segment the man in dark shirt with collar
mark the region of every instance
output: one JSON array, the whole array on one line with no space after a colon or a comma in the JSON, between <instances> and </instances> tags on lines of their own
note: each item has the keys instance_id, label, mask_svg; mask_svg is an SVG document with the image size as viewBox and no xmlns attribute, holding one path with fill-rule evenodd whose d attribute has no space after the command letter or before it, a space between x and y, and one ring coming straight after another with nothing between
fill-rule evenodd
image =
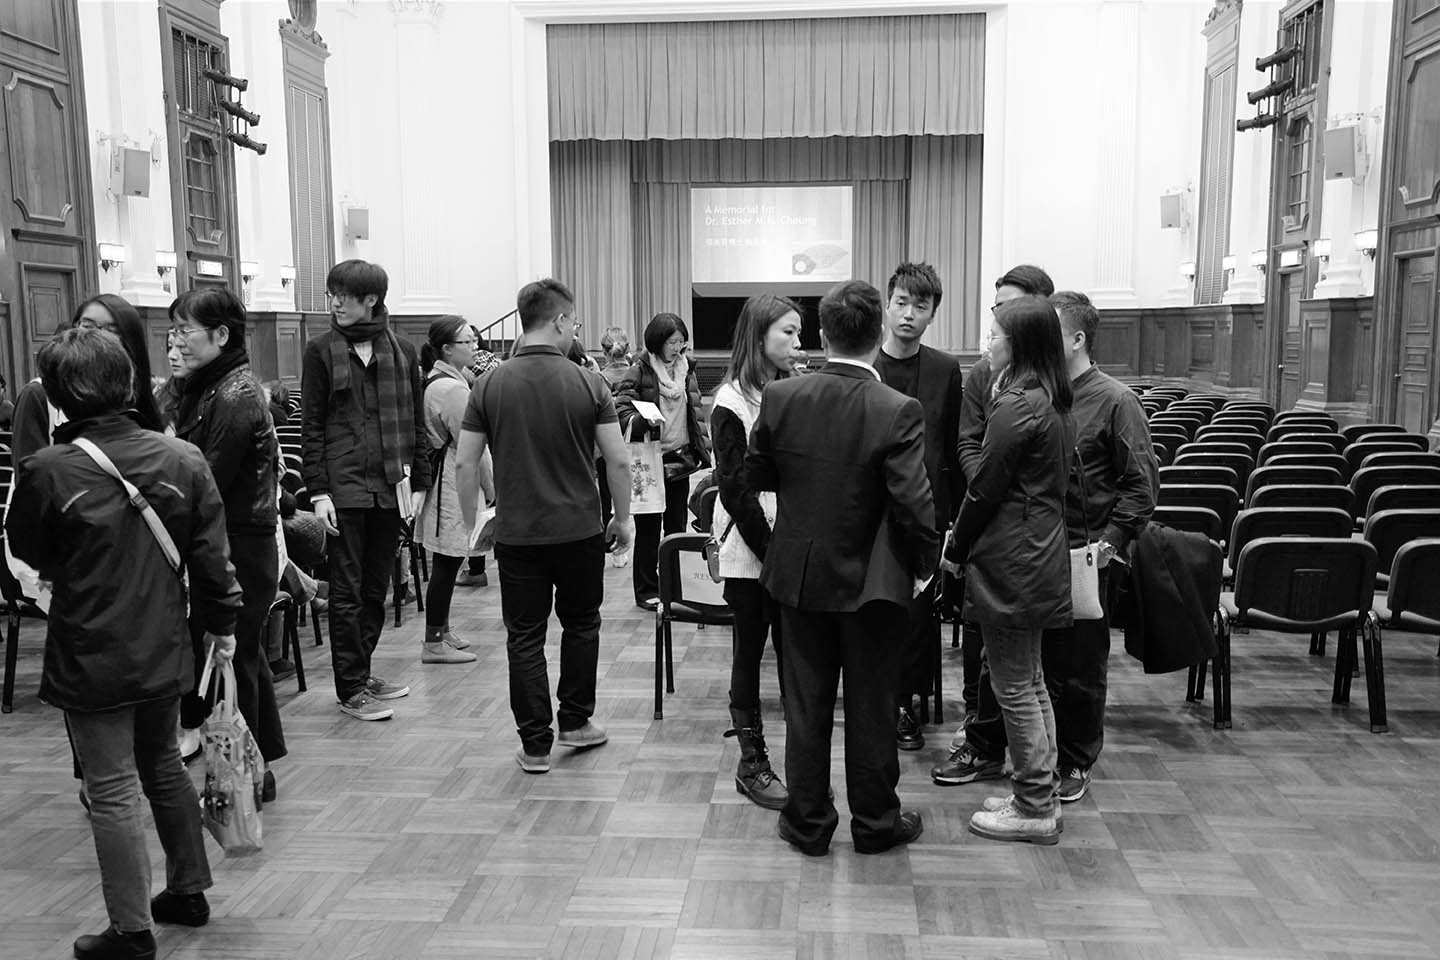
<instances>
[{"instance_id":1,"label":"man in dark shirt with collar","mask_svg":"<svg viewBox=\"0 0 1440 960\"><path fill-rule=\"evenodd\" d=\"M598 373L572 363L566 355L574 341L574 296L562 282L547 278L524 286L516 299L525 342L508 361L482 376L471 390L457 453L457 487L466 525L473 528L478 507L480 462L487 445L493 448L496 513L495 550L507 636L511 705L521 742L515 758L526 773L547 773L554 735L545 652L546 632L552 604L562 624L558 722L560 746L585 749L606 743L607 732L593 721L606 539L614 539L616 549L628 549L635 535L630 513L629 460L608 385ZM603 533L593 454L597 446L606 464L615 515Z\"/></svg>"},{"instance_id":2,"label":"man in dark shirt with collar","mask_svg":"<svg viewBox=\"0 0 1440 960\"><path fill-rule=\"evenodd\" d=\"M957 460L957 427L962 388L962 373L956 358L920 342L939 308L943 291L941 281L933 267L926 263L902 263L891 277L887 286L886 333L874 365L884 384L920 402L925 416L925 467L934 498L936 530L947 530L952 520L965 484ZM915 751L924 747L924 734L911 709L914 693L926 697L934 687L934 668L939 661L940 632L935 607L938 577L908 605L910 632L902 655L898 691L897 747Z\"/></svg>"}]
</instances>

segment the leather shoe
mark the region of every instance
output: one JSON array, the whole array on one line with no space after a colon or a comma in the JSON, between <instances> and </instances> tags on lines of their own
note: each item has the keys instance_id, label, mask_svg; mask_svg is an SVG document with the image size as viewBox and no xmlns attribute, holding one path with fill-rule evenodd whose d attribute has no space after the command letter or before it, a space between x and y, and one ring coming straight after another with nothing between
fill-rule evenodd
<instances>
[{"instance_id":1,"label":"leather shoe","mask_svg":"<svg viewBox=\"0 0 1440 960\"><path fill-rule=\"evenodd\" d=\"M917 839L923 832L922 816L917 812L904 812L899 815L893 834L889 837L881 839L875 838L864 840L855 838L855 851L861 854L879 854L902 844L907 844Z\"/></svg>"},{"instance_id":2,"label":"leather shoe","mask_svg":"<svg viewBox=\"0 0 1440 960\"><path fill-rule=\"evenodd\" d=\"M910 708L906 707L900 707L896 730L897 746L900 750L913 751L923 749L925 742L923 730L916 720Z\"/></svg>"},{"instance_id":3,"label":"leather shoe","mask_svg":"<svg viewBox=\"0 0 1440 960\"><path fill-rule=\"evenodd\" d=\"M122 933L112 926L100 935L82 935L74 942L73 953L76 960L153 960L157 955L157 945L153 933L148 930L132 933Z\"/></svg>"},{"instance_id":4,"label":"leather shoe","mask_svg":"<svg viewBox=\"0 0 1440 960\"><path fill-rule=\"evenodd\" d=\"M795 833L782 814L777 820L777 835L797 850L807 856L816 857L825 856L828 852L829 843L828 839L821 841L804 841Z\"/></svg>"},{"instance_id":5,"label":"leather shoe","mask_svg":"<svg viewBox=\"0 0 1440 960\"><path fill-rule=\"evenodd\" d=\"M152 918L156 923L181 925L193 927L203 926L208 922L210 911L207 899L203 893L179 894L165 890L153 897L151 903Z\"/></svg>"}]
</instances>

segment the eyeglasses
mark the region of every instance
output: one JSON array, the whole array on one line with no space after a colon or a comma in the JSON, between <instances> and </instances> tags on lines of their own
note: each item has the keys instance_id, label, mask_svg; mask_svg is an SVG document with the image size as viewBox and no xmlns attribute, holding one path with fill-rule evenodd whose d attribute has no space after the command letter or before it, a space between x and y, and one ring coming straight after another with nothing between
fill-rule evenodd
<instances>
[{"instance_id":1,"label":"eyeglasses","mask_svg":"<svg viewBox=\"0 0 1440 960\"><path fill-rule=\"evenodd\" d=\"M1001 340L1008 339L1008 335L991 330L988 337L989 342L993 342L997 340Z\"/></svg>"},{"instance_id":2,"label":"eyeglasses","mask_svg":"<svg viewBox=\"0 0 1440 960\"><path fill-rule=\"evenodd\" d=\"M179 327L172 327L169 332L170 338L174 341L178 341L175 345L180 345L190 337L195 334L200 333L207 333L208 329L204 327L191 328Z\"/></svg>"},{"instance_id":3,"label":"eyeglasses","mask_svg":"<svg viewBox=\"0 0 1440 960\"><path fill-rule=\"evenodd\" d=\"M578 333L583 326L583 320L573 315L561 313L556 320L563 320L568 318L572 324L572 331Z\"/></svg>"},{"instance_id":4,"label":"eyeglasses","mask_svg":"<svg viewBox=\"0 0 1440 960\"><path fill-rule=\"evenodd\" d=\"M332 307L343 307L347 302L358 301L360 298L352 296L345 292L335 292L327 291L326 295L328 304Z\"/></svg>"},{"instance_id":5,"label":"eyeglasses","mask_svg":"<svg viewBox=\"0 0 1440 960\"><path fill-rule=\"evenodd\" d=\"M109 321L98 321L89 317L82 317L77 324L77 328L85 330L104 330L113 332L118 328L113 320Z\"/></svg>"},{"instance_id":6,"label":"eyeglasses","mask_svg":"<svg viewBox=\"0 0 1440 960\"><path fill-rule=\"evenodd\" d=\"M452 345L473 346L479 343L477 339L472 337L472 338L452 340L447 342Z\"/></svg>"}]
</instances>

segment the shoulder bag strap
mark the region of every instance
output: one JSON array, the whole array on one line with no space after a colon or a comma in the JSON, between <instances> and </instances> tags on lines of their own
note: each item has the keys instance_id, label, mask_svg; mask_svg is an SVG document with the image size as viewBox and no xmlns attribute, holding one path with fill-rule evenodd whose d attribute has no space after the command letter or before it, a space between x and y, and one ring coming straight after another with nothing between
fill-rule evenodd
<instances>
[{"instance_id":1,"label":"shoulder bag strap","mask_svg":"<svg viewBox=\"0 0 1440 960\"><path fill-rule=\"evenodd\" d=\"M170 534L154 509L139 490L122 475L104 452L88 439L81 437L71 442L88 455L99 467L122 485L131 504L141 515L160 547L173 571L179 574L182 566L179 552Z\"/></svg>"}]
</instances>

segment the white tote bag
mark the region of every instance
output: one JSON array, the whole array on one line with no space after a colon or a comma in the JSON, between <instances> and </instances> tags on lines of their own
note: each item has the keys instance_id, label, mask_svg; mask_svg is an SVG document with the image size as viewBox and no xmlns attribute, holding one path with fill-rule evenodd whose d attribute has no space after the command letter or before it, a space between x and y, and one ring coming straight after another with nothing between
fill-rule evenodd
<instances>
[{"instance_id":1,"label":"white tote bag","mask_svg":"<svg viewBox=\"0 0 1440 960\"><path fill-rule=\"evenodd\" d=\"M1080 478L1082 515L1085 525L1085 545L1069 550L1070 564L1072 604L1072 618L1076 621L1090 621L1103 619L1104 614L1099 595L1099 544L1092 540L1085 505L1087 501L1084 480L1084 464L1080 457L1077 444L1074 450L1076 468Z\"/></svg>"},{"instance_id":2,"label":"white tote bag","mask_svg":"<svg viewBox=\"0 0 1440 960\"><path fill-rule=\"evenodd\" d=\"M666 509L665 479L660 441L627 442L631 481L631 494L630 509L632 514L662 514Z\"/></svg>"}]
</instances>

